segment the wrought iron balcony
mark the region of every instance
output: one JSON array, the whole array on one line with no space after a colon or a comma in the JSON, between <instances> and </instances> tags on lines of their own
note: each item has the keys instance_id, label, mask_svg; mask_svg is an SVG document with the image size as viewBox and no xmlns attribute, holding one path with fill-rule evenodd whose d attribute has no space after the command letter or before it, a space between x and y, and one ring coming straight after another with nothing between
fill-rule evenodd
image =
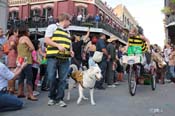
<instances>
[{"instance_id":1,"label":"wrought iron balcony","mask_svg":"<svg viewBox=\"0 0 175 116\"><path fill-rule=\"evenodd\" d=\"M29 0L8 0L8 4L10 5L23 4L27 3Z\"/></svg>"},{"instance_id":2,"label":"wrought iron balcony","mask_svg":"<svg viewBox=\"0 0 175 116\"><path fill-rule=\"evenodd\" d=\"M76 20L72 20L72 25L77 26L89 27L100 28L105 30L115 35L120 38L126 42L127 42L127 37L121 36L123 35L119 32L117 30L107 23L103 22L99 22L98 27L96 27L96 22L92 21L94 20L89 20L85 22L79 22ZM25 20L14 20L16 21L12 20L10 21L9 19L8 24L8 29L12 27L18 27L22 25L26 25L30 28L35 28L36 26L36 22L33 21L32 18L28 18L30 19L23 21ZM41 17L40 21L38 21L37 26L39 28L46 28L48 25L56 22L56 20L51 21L47 20L46 19Z\"/></svg>"},{"instance_id":3,"label":"wrought iron balcony","mask_svg":"<svg viewBox=\"0 0 175 116\"><path fill-rule=\"evenodd\" d=\"M8 2L9 6L14 5L27 4L38 2L50 2L54 0L8 0Z\"/></svg>"}]
</instances>

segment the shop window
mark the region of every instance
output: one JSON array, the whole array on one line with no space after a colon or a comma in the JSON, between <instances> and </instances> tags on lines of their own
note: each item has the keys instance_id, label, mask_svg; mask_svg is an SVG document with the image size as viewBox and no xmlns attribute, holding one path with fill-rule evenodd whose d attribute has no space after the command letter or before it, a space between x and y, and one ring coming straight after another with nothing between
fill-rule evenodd
<instances>
[{"instance_id":1,"label":"shop window","mask_svg":"<svg viewBox=\"0 0 175 116\"><path fill-rule=\"evenodd\" d=\"M82 6L78 6L77 9L77 15L80 13L84 16L88 15L87 14L87 8Z\"/></svg>"},{"instance_id":2,"label":"shop window","mask_svg":"<svg viewBox=\"0 0 175 116\"><path fill-rule=\"evenodd\" d=\"M40 15L40 11L41 13L40 9L35 9L30 11L30 16L33 17L35 15Z\"/></svg>"},{"instance_id":3,"label":"shop window","mask_svg":"<svg viewBox=\"0 0 175 116\"><path fill-rule=\"evenodd\" d=\"M47 20L49 16L53 16L53 9L49 7L48 8L44 8L43 11L43 15L42 13L43 18L45 18Z\"/></svg>"},{"instance_id":4,"label":"shop window","mask_svg":"<svg viewBox=\"0 0 175 116\"><path fill-rule=\"evenodd\" d=\"M16 20L19 16L19 12L17 11L13 11L9 13L9 18L14 19L16 18Z\"/></svg>"}]
</instances>

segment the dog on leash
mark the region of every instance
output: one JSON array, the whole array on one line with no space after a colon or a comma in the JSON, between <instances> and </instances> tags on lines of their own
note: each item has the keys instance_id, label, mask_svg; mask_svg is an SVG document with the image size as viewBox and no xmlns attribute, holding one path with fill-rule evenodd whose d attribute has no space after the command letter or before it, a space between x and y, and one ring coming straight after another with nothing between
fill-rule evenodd
<instances>
[{"instance_id":1,"label":"dog on leash","mask_svg":"<svg viewBox=\"0 0 175 116\"><path fill-rule=\"evenodd\" d=\"M81 99L87 100L88 98L84 96L83 91L86 88L90 89L90 95L91 105L95 105L94 98L94 88L96 81L101 79L102 77L101 70L97 64L94 64L96 65L90 67L89 69L82 71L78 71L78 69L76 65L72 64L70 67L70 68L72 71L68 83L68 93L67 100L70 100L70 92L77 82L78 85L79 95L78 101L77 99L77 104L81 104L79 103L83 100Z\"/></svg>"}]
</instances>

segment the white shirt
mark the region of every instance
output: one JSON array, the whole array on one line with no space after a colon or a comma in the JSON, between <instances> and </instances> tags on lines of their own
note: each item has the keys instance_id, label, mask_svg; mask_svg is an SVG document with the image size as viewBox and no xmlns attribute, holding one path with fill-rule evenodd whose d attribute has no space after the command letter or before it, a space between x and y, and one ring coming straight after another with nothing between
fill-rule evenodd
<instances>
[{"instance_id":1,"label":"white shirt","mask_svg":"<svg viewBox=\"0 0 175 116\"><path fill-rule=\"evenodd\" d=\"M81 21L83 17L82 16L81 14L77 16L77 21Z\"/></svg>"},{"instance_id":2,"label":"white shirt","mask_svg":"<svg viewBox=\"0 0 175 116\"><path fill-rule=\"evenodd\" d=\"M45 47L44 42L44 38L41 38L39 39L40 43L39 44L42 51L43 52L45 52Z\"/></svg>"},{"instance_id":3,"label":"white shirt","mask_svg":"<svg viewBox=\"0 0 175 116\"><path fill-rule=\"evenodd\" d=\"M65 29L62 27L57 23L56 24L52 24L48 26L45 32L45 37L47 37L51 38L52 37L54 32L55 32L57 28L59 28L68 32L68 33L70 32L66 29Z\"/></svg>"},{"instance_id":4,"label":"white shirt","mask_svg":"<svg viewBox=\"0 0 175 116\"><path fill-rule=\"evenodd\" d=\"M54 31L58 28L57 24L52 24L48 26L45 32L45 37L49 37L49 38L53 36Z\"/></svg>"},{"instance_id":5,"label":"white shirt","mask_svg":"<svg viewBox=\"0 0 175 116\"><path fill-rule=\"evenodd\" d=\"M5 65L0 62L0 90L4 89L3 88L8 86L8 80L10 80L14 77L14 73L9 70Z\"/></svg>"},{"instance_id":6,"label":"white shirt","mask_svg":"<svg viewBox=\"0 0 175 116\"><path fill-rule=\"evenodd\" d=\"M171 48L166 48L165 50L164 48L164 53L166 63L167 62L169 62L169 56L171 52Z\"/></svg>"}]
</instances>

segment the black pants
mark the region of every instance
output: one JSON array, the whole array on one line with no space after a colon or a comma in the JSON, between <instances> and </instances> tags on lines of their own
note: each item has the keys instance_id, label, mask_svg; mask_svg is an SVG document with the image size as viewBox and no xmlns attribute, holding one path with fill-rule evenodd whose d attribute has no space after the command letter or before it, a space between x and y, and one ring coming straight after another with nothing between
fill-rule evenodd
<instances>
[{"instance_id":1,"label":"black pants","mask_svg":"<svg viewBox=\"0 0 175 116\"><path fill-rule=\"evenodd\" d=\"M35 81L37 77L38 72L38 68L36 68L32 67L33 78L32 81L33 86L32 87L34 91L35 88Z\"/></svg>"},{"instance_id":2,"label":"black pants","mask_svg":"<svg viewBox=\"0 0 175 116\"><path fill-rule=\"evenodd\" d=\"M43 78L42 81L43 79L41 87L42 89L47 88L48 88L49 84L48 84L47 71L47 65L45 64L41 64L40 67L40 77Z\"/></svg>"},{"instance_id":3,"label":"black pants","mask_svg":"<svg viewBox=\"0 0 175 116\"><path fill-rule=\"evenodd\" d=\"M101 70L102 75L103 77L100 81L96 81L96 83L95 87L97 88L101 88L103 85L105 81L106 71L107 66L107 62L105 61L103 61L98 64Z\"/></svg>"}]
</instances>

